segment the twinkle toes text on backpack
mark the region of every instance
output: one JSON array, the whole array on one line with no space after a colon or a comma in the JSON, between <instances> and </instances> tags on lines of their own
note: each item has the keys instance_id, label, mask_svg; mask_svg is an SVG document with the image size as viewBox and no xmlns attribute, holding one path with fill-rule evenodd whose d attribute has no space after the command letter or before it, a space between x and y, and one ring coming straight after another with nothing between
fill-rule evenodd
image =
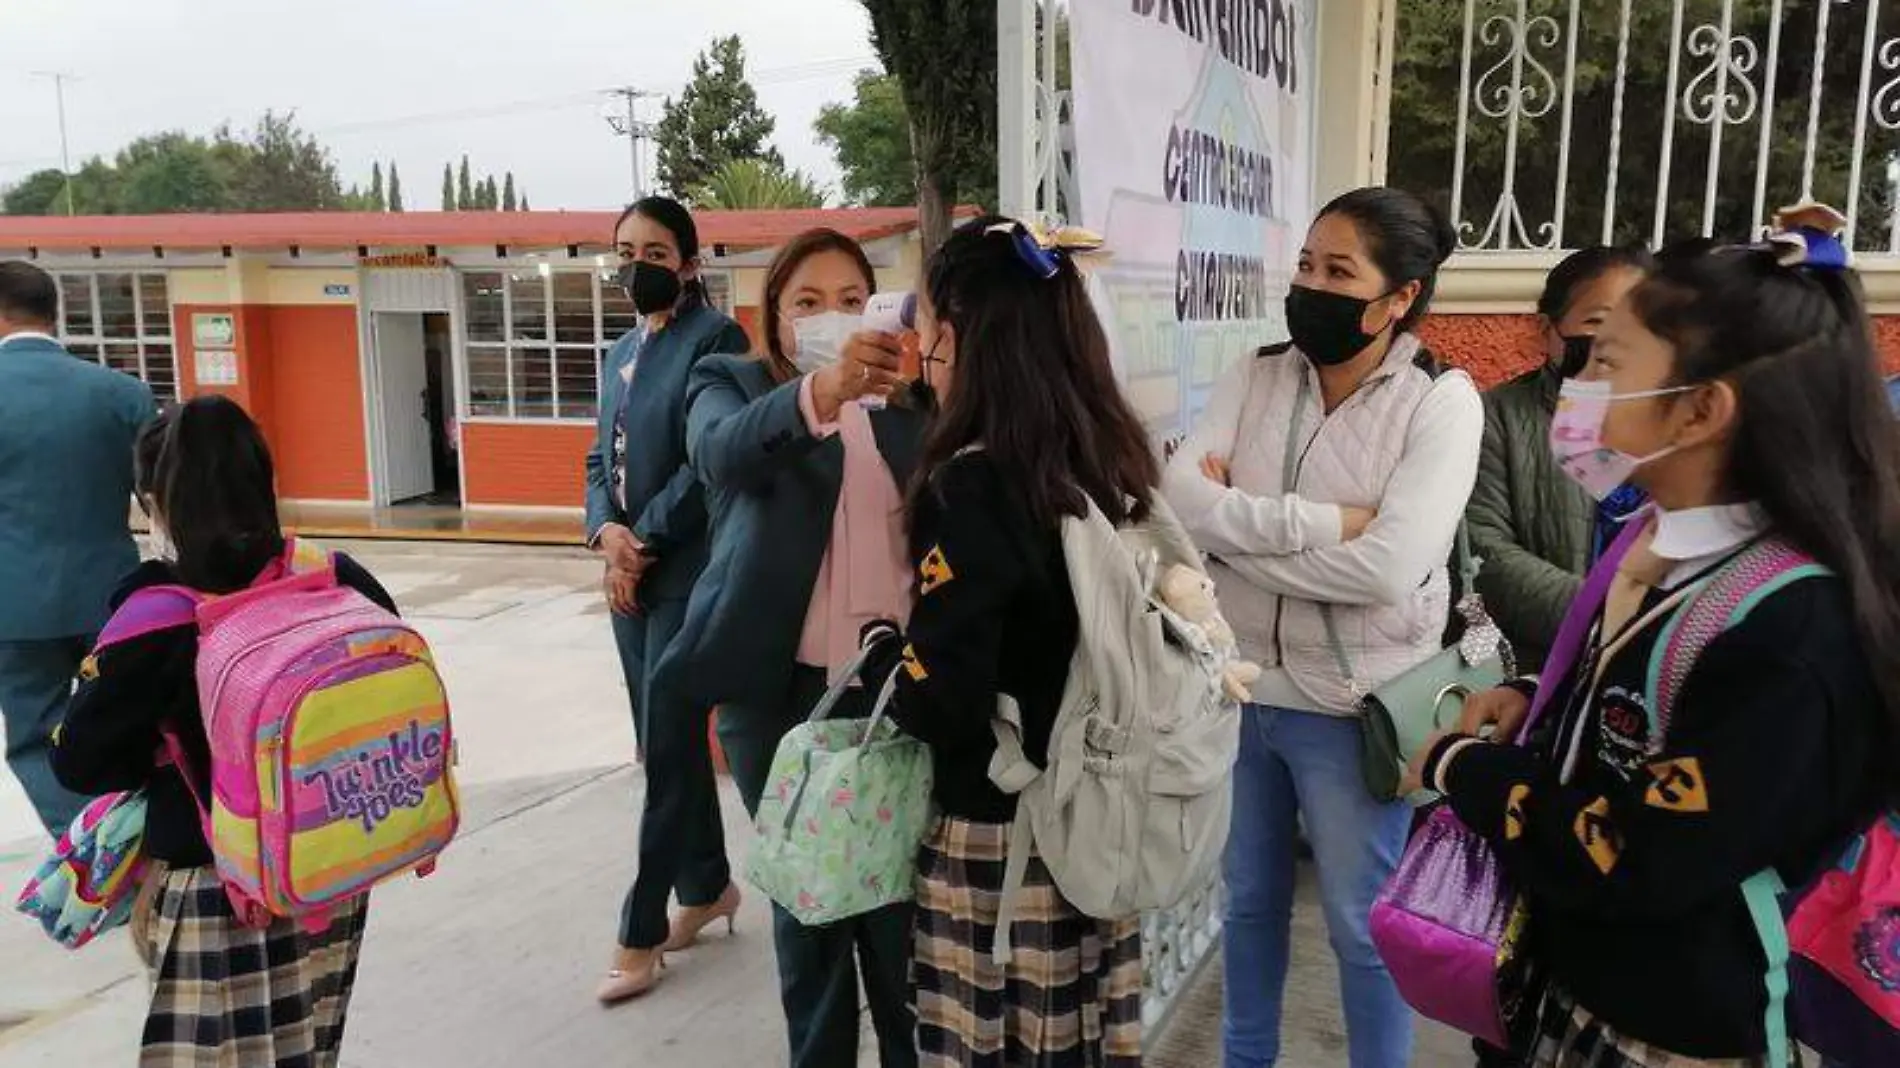
<instances>
[{"instance_id":1,"label":"twinkle toes text on backpack","mask_svg":"<svg viewBox=\"0 0 1900 1068\"><path fill-rule=\"evenodd\" d=\"M337 906L402 873L430 871L459 828L459 800L453 777L454 741L445 689L426 643L418 633L354 590L338 585L333 564L325 557L320 566L200 606L199 690L214 761L207 831L227 891L247 923L288 916L319 926Z\"/></svg>"}]
</instances>

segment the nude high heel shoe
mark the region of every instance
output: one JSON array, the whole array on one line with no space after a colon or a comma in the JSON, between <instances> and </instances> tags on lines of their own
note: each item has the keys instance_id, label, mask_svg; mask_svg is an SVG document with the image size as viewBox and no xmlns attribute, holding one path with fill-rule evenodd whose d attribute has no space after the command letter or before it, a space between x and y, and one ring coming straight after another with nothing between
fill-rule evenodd
<instances>
[{"instance_id":1,"label":"nude high heel shoe","mask_svg":"<svg viewBox=\"0 0 1900 1068\"><path fill-rule=\"evenodd\" d=\"M683 909L671 919L669 937L662 949L667 952L679 952L693 945L703 930L722 919L725 920L729 935L736 933L736 916L742 903L742 895L736 884L730 882L716 902L709 905Z\"/></svg>"}]
</instances>

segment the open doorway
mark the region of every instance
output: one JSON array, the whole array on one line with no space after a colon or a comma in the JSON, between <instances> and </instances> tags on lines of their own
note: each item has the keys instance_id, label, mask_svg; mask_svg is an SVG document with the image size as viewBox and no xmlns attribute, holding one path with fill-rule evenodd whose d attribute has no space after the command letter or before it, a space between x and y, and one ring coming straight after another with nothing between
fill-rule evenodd
<instances>
[{"instance_id":1,"label":"open doorway","mask_svg":"<svg viewBox=\"0 0 1900 1068\"><path fill-rule=\"evenodd\" d=\"M380 433L383 445L383 500L390 504L460 505L461 497L458 432L455 417L451 321L447 313L375 312L372 329L379 397Z\"/></svg>"},{"instance_id":2,"label":"open doorway","mask_svg":"<svg viewBox=\"0 0 1900 1068\"><path fill-rule=\"evenodd\" d=\"M426 375L429 401L424 416L429 425L434 486L429 503L459 506L462 502L459 425L456 418L454 368L450 315L446 313L424 314Z\"/></svg>"}]
</instances>

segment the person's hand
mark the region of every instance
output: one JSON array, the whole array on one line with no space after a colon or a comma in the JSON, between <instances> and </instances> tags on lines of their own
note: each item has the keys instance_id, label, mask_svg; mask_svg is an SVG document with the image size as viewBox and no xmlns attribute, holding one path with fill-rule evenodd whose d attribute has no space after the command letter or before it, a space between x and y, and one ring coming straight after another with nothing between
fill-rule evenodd
<instances>
[{"instance_id":1,"label":"person's hand","mask_svg":"<svg viewBox=\"0 0 1900 1068\"><path fill-rule=\"evenodd\" d=\"M617 523L611 523L602 527L598 535L598 547L610 566L638 573L644 566L643 545L628 527Z\"/></svg>"},{"instance_id":2,"label":"person's hand","mask_svg":"<svg viewBox=\"0 0 1900 1068\"><path fill-rule=\"evenodd\" d=\"M629 618L640 614L637 596L639 576L635 573L609 563L605 570L603 581L603 591L610 609L616 615Z\"/></svg>"},{"instance_id":3,"label":"person's hand","mask_svg":"<svg viewBox=\"0 0 1900 1068\"><path fill-rule=\"evenodd\" d=\"M1341 541L1352 541L1363 535L1371 523L1377 516L1377 510L1368 508L1342 505L1340 509L1341 513Z\"/></svg>"},{"instance_id":4,"label":"person's hand","mask_svg":"<svg viewBox=\"0 0 1900 1068\"><path fill-rule=\"evenodd\" d=\"M1204 476L1222 486L1227 487L1232 486L1231 469L1228 461L1210 452L1201 459L1200 469Z\"/></svg>"},{"instance_id":5,"label":"person's hand","mask_svg":"<svg viewBox=\"0 0 1900 1068\"><path fill-rule=\"evenodd\" d=\"M1515 738L1529 712L1532 700L1516 687L1500 686L1472 696L1464 703L1457 730L1461 733L1477 736L1481 736L1487 726L1495 728L1490 737L1503 741L1509 741Z\"/></svg>"},{"instance_id":6,"label":"person's hand","mask_svg":"<svg viewBox=\"0 0 1900 1068\"><path fill-rule=\"evenodd\" d=\"M1405 797L1424 789L1423 775L1425 763L1433 751L1449 732L1435 731L1430 735L1422 746L1414 753L1401 777L1398 790L1401 797Z\"/></svg>"},{"instance_id":7,"label":"person's hand","mask_svg":"<svg viewBox=\"0 0 1900 1068\"><path fill-rule=\"evenodd\" d=\"M849 337L838 362L815 373L812 385L812 399L820 419L827 423L835 421L843 405L867 396L888 397L904 382L901 373L902 351L901 339L895 335L872 331L861 331Z\"/></svg>"}]
</instances>

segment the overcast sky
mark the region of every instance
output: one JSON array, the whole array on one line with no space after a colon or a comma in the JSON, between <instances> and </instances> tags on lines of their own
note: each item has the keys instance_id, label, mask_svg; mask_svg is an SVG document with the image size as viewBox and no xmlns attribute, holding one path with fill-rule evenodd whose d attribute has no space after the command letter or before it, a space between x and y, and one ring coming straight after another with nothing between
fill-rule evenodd
<instances>
[{"instance_id":1,"label":"overcast sky","mask_svg":"<svg viewBox=\"0 0 1900 1068\"><path fill-rule=\"evenodd\" d=\"M603 87L629 84L677 94L698 51L717 35L739 33L763 106L778 119L774 141L789 162L836 190L837 172L828 150L816 143L810 125L825 102L849 100L853 70L874 64L863 7L855 0L333 0L320 3L256 0L0 0L0 186L60 161L53 83L32 73L59 70L74 76L65 91L74 166L145 134L174 128L204 134L228 118L241 127L268 108L290 110L334 152L345 185L368 182L372 160L394 158L400 168L409 209L439 208L442 165L467 153L477 173L513 170L536 208L607 208L623 203L631 186L629 150L603 120ZM645 119L658 121L660 101L645 102Z\"/></svg>"}]
</instances>

